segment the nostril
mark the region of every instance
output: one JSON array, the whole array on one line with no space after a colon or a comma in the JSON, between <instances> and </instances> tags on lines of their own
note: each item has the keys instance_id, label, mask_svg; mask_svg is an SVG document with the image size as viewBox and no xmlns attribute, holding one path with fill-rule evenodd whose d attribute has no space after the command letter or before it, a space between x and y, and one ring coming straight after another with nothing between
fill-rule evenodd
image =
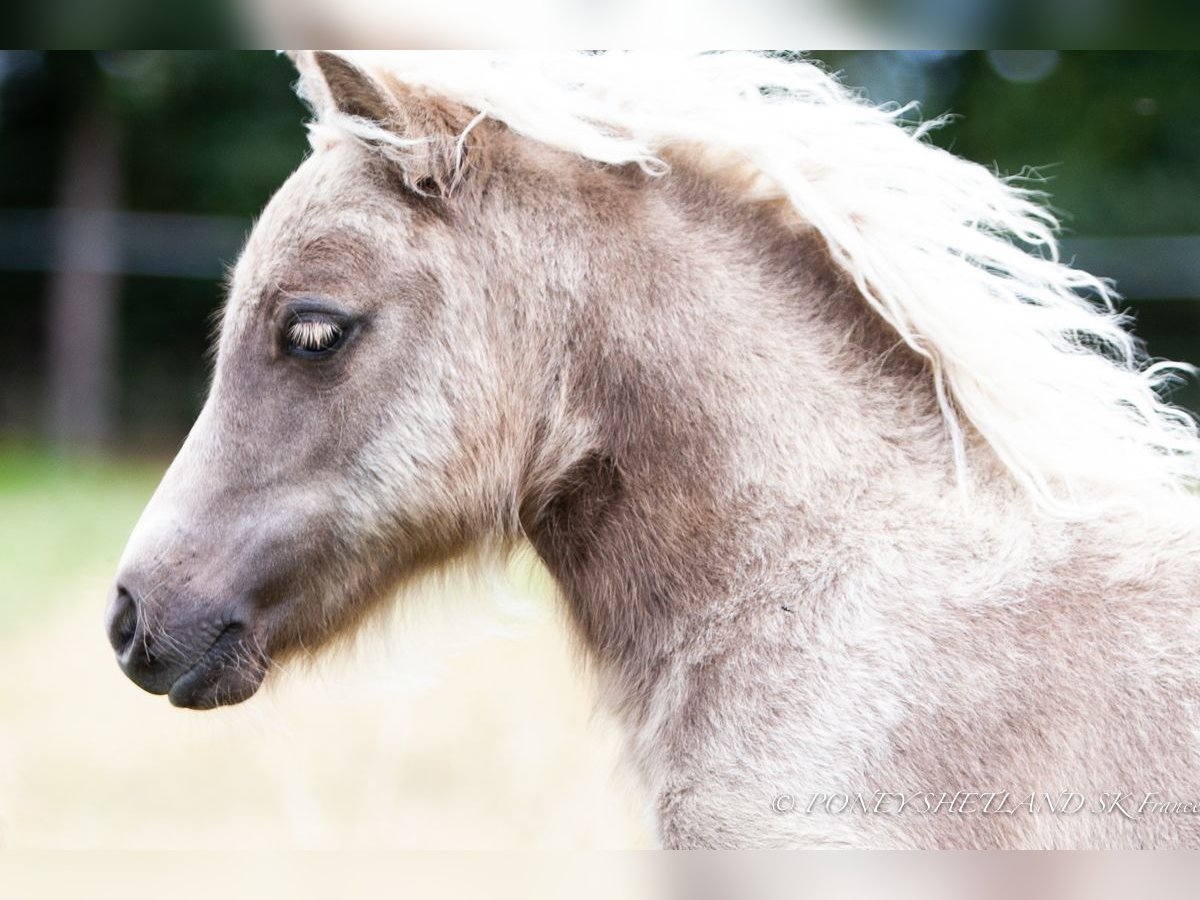
<instances>
[{"instance_id":1,"label":"nostril","mask_svg":"<svg viewBox=\"0 0 1200 900\"><path fill-rule=\"evenodd\" d=\"M133 641L138 625L138 612L137 605L132 595L123 587L119 587L109 611L108 634L111 644L118 655L123 655Z\"/></svg>"}]
</instances>

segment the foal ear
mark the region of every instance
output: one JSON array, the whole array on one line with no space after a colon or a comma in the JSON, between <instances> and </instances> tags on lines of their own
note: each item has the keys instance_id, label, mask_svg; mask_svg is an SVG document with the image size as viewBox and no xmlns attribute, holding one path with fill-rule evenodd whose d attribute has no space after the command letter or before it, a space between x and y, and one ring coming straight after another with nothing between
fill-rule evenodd
<instances>
[{"instance_id":1,"label":"foal ear","mask_svg":"<svg viewBox=\"0 0 1200 900\"><path fill-rule=\"evenodd\" d=\"M483 168L482 138L474 132L477 118L467 107L408 86L384 74L379 78L335 52L317 51L290 54L301 75L301 93L313 106L319 119L333 112L365 121L379 130L377 147L398 164L405 184L414 194L450 198L466 181L468 171ZM357 135L371 141L369 133Z\"/></svg>"},{"instance_id":2,"label":"foal ear","mask_svg":"<svg viewBox=\"0 0 1200 900\"><path fill-rule=\"evenodd\" d=\"M324 51L314 51L313 61L321 77L333 107L344 114L384 124L389 119L394 111L386 96L384 88L367 72L337 54Z\"/></svg>"}]
</instances>

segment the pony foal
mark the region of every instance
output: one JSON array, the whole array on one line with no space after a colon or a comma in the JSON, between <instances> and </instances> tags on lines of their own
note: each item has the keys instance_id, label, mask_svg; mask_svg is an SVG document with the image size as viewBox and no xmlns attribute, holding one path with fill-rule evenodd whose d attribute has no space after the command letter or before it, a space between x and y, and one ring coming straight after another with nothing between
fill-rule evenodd
<instances>
[{"instance_id":1,"label":"pony foal","mask_svg":"<svg viewBox=\"0 0 1200 900\"><path fill-rule=\"evenodd\" d=\"M580 638L597 665L668 846L1050 847L1200 845L1195 817L1104 810L1105 795L1197 797L1197 502L1188 492L1200 448L1191 419L1156 396L1167 367L1145 367L1102 282L1056 262L1053 221L1032 195L926 143L892 112L861 102L813 64L739 53L695 56L298 53L301 91L313 107L312 152L266 207L235 267L208 402L128 542L109 610L109 635L124 671L139 685L192 709L238 702L254 694L273 662L347 632L409 577L480 547L530 541L558 584ZM920 802L877 816L815 799L879 793L1008 792L1005 810L950 815ZM1077 791L1089 805L1073 815L1022 806L1028 796Z\"/></svg>"}]
</instances>

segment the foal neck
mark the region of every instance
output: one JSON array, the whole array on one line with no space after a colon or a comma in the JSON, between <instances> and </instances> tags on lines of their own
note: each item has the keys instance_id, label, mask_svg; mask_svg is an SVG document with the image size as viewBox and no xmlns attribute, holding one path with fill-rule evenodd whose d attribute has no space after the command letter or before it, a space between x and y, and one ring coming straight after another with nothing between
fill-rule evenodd
<instances>
[{"instance_id":1,"label":"foal neck","mask_svg":"<svg viewBox=\"0 0 1200 900\"><path fill-rule=\"evenodd\" d=\"M561 416L592 437L551 488L521 504L522 527L560 584L583 641L621 685L619 704L633 703L658 679L679 647L703 641L716 655L749 622L773 623L782 614L808 619L848 567L869 564L861 547L887 531L958 503L951 450L926 367L877 317L835 268L817 234L786 228L769 209L740 202L711 185L678 173L643 191L642 203L623 210L623 226L585 244L583 265L594 276L577 297L560 370Z\"/></svg>"}]
</instances>

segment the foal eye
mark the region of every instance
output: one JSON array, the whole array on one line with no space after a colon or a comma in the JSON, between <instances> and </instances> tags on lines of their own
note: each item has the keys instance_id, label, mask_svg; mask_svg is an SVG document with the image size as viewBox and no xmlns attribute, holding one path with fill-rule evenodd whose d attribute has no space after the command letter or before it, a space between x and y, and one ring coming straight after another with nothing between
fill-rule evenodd
<instances>
[{"instance_id":1,"label":"foal eye","mask_svg":"<svg viewBox=\"0 0 1200 900\"><path fill-rule=\"evenodd\" d=\"M288 352L300 356L321 356L331 352L337 348L343 339L344 331L340 325L328 318L316 316L295 318L287 328L286 339Z\"/></svg>"}]
</instances>

